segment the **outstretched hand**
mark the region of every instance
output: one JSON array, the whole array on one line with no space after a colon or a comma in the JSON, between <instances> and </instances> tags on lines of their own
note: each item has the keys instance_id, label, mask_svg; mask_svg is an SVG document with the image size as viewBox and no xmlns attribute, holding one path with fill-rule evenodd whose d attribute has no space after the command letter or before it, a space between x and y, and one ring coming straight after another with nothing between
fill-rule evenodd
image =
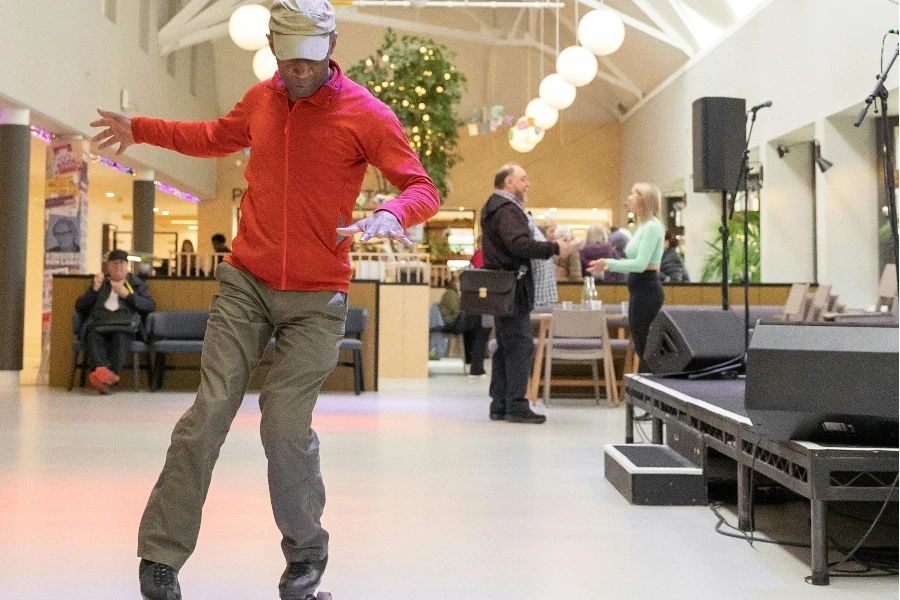
<instances>
[{"instance_id":1,"label":"outstretched hand","mask_svg":"<svg viewBox=\"0 0 900 600\"><path fill-rule=\"evenodd\" d=\"M586 269L588 272L594 275L598 275L602 273L607 270L607 266L606 259L603 258L591 261Z\"/></svg>"},{"instance_id":2,"label":"outstretched hand","mask_svg":"<svg viewBox=\"0 0 900 600\"><path fill-rule=\"evenodd\" d=\"M381 210L346 227L338 228L337 233L342 236L351 236L362 231L361 242L365 242L373 238L396 240L401 242L405 247L412 247L413 243L404 235L402 226L396 217L390 212L386 210Z\"/></svg>"},{"instance_id":3,"label":"outstretched hand","mask_svg":"<svg viewBox=\"0 0 900 600\"><path fill-rule=\"evenodd\" d=\"M91 127L105 127L108 128L93 137L91 141L100 143L99 147L100 151L118 143L119 146L115 154L120 155L130 146L136 144L131 130L132 120L125 115L105 110L98 108L97 110L102 118L90 123Z\"/></svg>"}]
</instances>

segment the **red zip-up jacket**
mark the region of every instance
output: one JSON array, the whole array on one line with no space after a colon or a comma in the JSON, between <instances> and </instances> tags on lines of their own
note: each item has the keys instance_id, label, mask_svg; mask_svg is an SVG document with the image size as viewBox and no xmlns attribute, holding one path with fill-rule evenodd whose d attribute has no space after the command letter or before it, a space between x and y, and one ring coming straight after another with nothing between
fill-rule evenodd
<instances>
[{"instance_id":1,"label":"red zip-up jacket","mask_svg":"<svg viewBox=\"0 0 900 600\"><path fill-rule=\"evenodd\" d=\"M280 75L252 87L232 111L215 122L182 122L140 117L132 118L132 133L137 143L147 143L196 157L221 157L250 146L251 151L245 174L249 185L241 201L241 221L228 261L273 289L301 291L348 291L351 274L349 252L353 239L337 237L336 228L352 223L352 213L369 163L379 169L402 194L379 208L393 213L405 228L422 222L437 213L440 196L411 147L395 114L363 87L344 76L338 65L331 61L332 79L310 97L297 100L291 108Z\"/></svg>"}]
</instances>

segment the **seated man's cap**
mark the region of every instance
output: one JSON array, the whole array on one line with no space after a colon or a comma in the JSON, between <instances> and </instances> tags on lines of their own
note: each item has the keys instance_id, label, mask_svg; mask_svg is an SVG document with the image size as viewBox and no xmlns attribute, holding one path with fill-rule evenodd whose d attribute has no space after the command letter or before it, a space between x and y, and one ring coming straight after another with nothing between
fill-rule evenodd
<instances>
[{"instance_id":1,"label":"seated man's cap","mask_svg":"<svg viewBox=\"0 0 900 600\"><path fill-rule=\"evenodd\" d=\"M327 57L330 43L330 34L335 31L335 12L328 0L275 0L270 10L269 28L272 33L275 57L281 60L303 59L320 61Z\"/></svg>"},{"instance_id":2,"label":"seated man's cap","mask_svg":"<svg viewBox=\"0 0 900 600\"><path fill-rule=\"evenodd\" d=\"M119 249L115 249L110 252L108 257L107 262L118 260L125 261L127 262L128 258L128 254L126 251Z\"/></svg>"}]
</instances>

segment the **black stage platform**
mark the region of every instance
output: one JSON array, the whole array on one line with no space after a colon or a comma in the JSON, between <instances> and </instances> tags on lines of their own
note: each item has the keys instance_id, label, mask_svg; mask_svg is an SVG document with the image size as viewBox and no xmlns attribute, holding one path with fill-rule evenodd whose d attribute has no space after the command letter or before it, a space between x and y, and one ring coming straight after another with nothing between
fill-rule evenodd
<instances>
[{"instance_id":1,"label":"black stage platform","mask_svg":"<svg viewBox=\"0 0 900 600\"><path fill-rule=\"evenodd\" d=\"M751 531L752 509L751 471L756 471L810 500L811 508L812 584L828 585L828 547L825 516L828 501L863 501L883 503L888 497L896 503L899 491L893 485L900 469L898 448L874 448L854 446L825 446L809 442L795 441L777 442L761 438L750 429L751 421L744 410L744 380L684 380L645 375L628 375L625 384L626 419L625 442L634 443L634 407L643 409L652 415L652 443L664 444L663 427L686 432L700 440L703 448L711 448L737 461L739 527L745 531Z\"/></svg>"}]
</instances>

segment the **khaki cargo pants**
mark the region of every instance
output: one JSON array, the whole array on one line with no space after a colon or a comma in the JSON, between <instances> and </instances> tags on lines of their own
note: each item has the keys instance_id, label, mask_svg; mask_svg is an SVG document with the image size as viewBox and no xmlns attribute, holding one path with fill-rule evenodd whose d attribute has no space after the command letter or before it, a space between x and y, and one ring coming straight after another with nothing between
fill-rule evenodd
<instances>
[{"instance_id":1,"label":"khaki cargo pants","mask_svg":"<svg viewBox=\"0 0 900 600\"><path fill-rule=\"evenodd\" d=\"M242 402L251 375L274 331L277 341L274 361L259 398L262 442L268 462L268 480L274 517L283 536L282 549L288 562L323 558L327 554L328 534L319 524L326 497L320 469L318 438L311 427L311 418L320 386L336 364L346 313L346 294L333 292L298 292L274 290L256 281L253 276L224 262L215 269L220 289L214 296L201 359L201 381L196 400L178 422L172 434L164 468L152 492L139 528L138 557L181 569L195 548L212 471L232 422Z\"/></svg>"}]
</instances>

